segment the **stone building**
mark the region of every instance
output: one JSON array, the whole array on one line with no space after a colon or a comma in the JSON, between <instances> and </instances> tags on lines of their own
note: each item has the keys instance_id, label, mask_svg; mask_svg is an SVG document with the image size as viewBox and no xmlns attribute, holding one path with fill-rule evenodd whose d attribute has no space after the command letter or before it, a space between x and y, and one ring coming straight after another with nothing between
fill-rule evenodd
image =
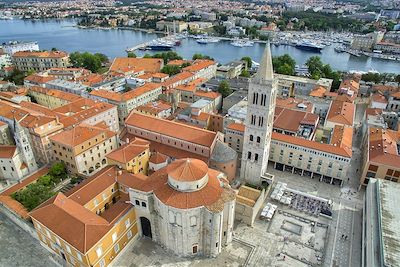
<instances>
[{"instance_id":1,"label":"stone building","mask_svg":"<svg viewBox=\"0 0 400 267\"><path fill-rule=\"evenodd\" d=\"M209 168L206 163L197 159L187 158L177 160L148 177L138 176L134 179L120 181L130 189L128 189L130 200L135 207L139 230L142 235L150 238L172 252L180 256L189 256L202 255L208 257L216 256L220 253L222 248L232 242L235 202L235 193L230 187L223 173Z\"/></svg>"},{"instance_id":2,"label":"stone building","mask_svg":"<svg viewBox=\"0 0 400 267\"><path fill-rule=\"evenodd\" d=\"M24 71L28 71L33 70L37 72L44 71L51 68L64 68L69 66L69 56L66 52L58 51L45 51L41 52L37 51L21 51L13 54L12 59L13 63L18 70Z\"/></svg>"},{"instance_id":3,"label":"stone building","mask_svg":"<svg viewBox=\"0 0 400 267\"><path fill-rule=\"evenodd\" d=\"M271 53L269 44L267 44L257 73L250 83L248 93L248 99L247 114L245 122L244 142L241 166L241 178L252 184L259 184L269 182L263 178L266 173L268 162L271 139L277 90L277 81L274 77Z\"/></svg>"}]
</instances>

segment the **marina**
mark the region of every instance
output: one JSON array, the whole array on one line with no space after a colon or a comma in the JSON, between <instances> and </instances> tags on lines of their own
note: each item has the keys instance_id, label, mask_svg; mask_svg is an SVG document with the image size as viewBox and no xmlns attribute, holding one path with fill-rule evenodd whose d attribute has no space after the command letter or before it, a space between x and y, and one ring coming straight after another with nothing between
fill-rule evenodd
<instances>
[{"instance_id":1,"label":"marina","mask_svg":"<svg viewBox=\"0 0 400 267\"><path fill-rule=\"evenodd\" d=\"M102 52L111 58L125 56L127 49L133 49L138 56L142 56L146 53L154 53L159 51L153 50L140 50L139 48L156 39L165 37L165 35L136 30L116 29L107 30L94 28L86 29L75 27L77 20L51 20L33 21L14 19L12 20L0 20L0 43L7 42L11 40L19 40L23 41L30 40L37 41L41 49L50 49L54 47L71 52L75 51ZM333 69L345 71L354 70L364 71L377 70L382 73L387 72L400 73L400 62L393 60L382 58L382 55L374 55L370 57L366 55L352 55L347 52L337 52L334 48L344 46L352 36L345 34L334 34L328 33L324 35L313 33L304 34L296 33L279 33L272 43L271 50L274 56L288 54L295 59L297 65L302 66L312 56L320 56L322 61L331 65ZM193 54L198 53L210 56L222 64L248 56L254 59L261 57L265 41L254 41L253 46L236 47L230 44L235 40L231 38L217 38L219 42L207 42L203 44L196 42L202 38L215 38L206 36L188 36L176 34L181 44L172 46L171 50L175 51L184 58L192 58ZM318 44L325 45L320 53L296 48L296 40L318 40ZM92 41L96 39L96 46Z\"/></svg>"}]
</instances>

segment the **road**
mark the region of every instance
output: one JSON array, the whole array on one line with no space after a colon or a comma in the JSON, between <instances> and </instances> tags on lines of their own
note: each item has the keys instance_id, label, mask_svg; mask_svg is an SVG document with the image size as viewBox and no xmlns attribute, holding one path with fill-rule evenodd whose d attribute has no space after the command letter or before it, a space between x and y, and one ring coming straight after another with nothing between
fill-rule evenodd
<instances>
[{"instance_id":1,"label":"road","mask_svg":"<svg viewBox=\"0 0 400 267\"><path fill-rule=\"evenodd\" d=\"M39 244L39 241L35 239L10 220L2 213L0 211L0 266L14 267L34 267L53 266L57 266L55 262L52 260L49 252Z\"/></svg>"}]
</instances>

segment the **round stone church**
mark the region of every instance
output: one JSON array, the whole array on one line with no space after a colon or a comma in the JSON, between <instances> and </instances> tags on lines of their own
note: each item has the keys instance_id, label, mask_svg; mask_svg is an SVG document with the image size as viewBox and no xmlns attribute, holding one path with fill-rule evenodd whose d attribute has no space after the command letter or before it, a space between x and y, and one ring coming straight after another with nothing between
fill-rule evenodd
<instances>
[{"instance_id":1,"label":"round stone church","mask_svg":"<svg viewBox=\"0 0 400 267\"><path fill-rule=\"evenodd\" d=\"M131 181L129 192L130 200L135 206L136 214L142 235L146 236L167 249L181 256L191 256L200 255L212 257L218 255L223 247L232 241L232 235L234 219L235 195L223 173L209 168L205 162L197 159L189 158L185 159L178 159L162 169L158 170L148 177L143 175L135 175L135 181Z\"/></svg>"}]
</instances>

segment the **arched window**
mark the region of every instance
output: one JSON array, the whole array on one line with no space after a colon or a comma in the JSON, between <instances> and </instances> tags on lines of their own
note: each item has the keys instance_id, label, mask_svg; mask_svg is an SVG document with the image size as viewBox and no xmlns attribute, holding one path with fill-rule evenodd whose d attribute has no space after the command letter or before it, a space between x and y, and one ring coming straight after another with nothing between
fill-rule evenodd
<instances>
[{"instance_id":1,"label":"arched window","mask_svg":"<svg viewBox=\"0 0 400 267\"><path fill-rule=\"evenodd\" d=\"M251 152L248 152L248 157L246 158L251 159Z\"/></svg>"},{"instance_id":2,"label":"arched window","mask_svg":"<svg viewBox=\"0 0 400 267\"><path fill-rule=\"evenodd\" d=\"M258 161L258 154L256 152L255 157L255 161Z\"/></svg>"},{"instance_id":3,"label":"arched window","mask_svg":"<svg viewBox=\"0 0 400 267\"><path fill-rule=\"evenodd\" d=\"M253 141L253 135L250 135L250 141Z\"/></svg>"},{"instance_id":4,"label":"arched window","mask_svg":"<svg viewBox=\"0 0 400 267\"><path fill-rule=\"evenodd\" d=\"M258 135L257 138L257 143L260 143L261 139Z\"/></svg>"}]
</instances>

